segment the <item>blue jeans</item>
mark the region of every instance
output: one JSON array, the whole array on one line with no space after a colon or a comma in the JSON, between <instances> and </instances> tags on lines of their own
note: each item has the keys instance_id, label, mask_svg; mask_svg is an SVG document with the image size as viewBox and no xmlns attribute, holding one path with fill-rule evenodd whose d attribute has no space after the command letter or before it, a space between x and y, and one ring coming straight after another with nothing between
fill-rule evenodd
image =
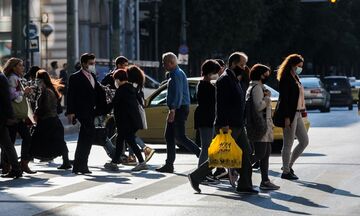
<instances>
[{"instance_id":1,"label":"blue jeans","mask_svg":"<svg viewBox=\"0 0 360 216\"><path fill-rule=\"evenodd\" d=\"M176 108L175 114L175 118L174 122L168 123L170 122L167 122L165 132L165 137L167 145L167 154L166 165L174 166L173 165L176 156L175 147L175 140L189 151L193 153L198 157L200 154L200 150L198 146L185 135L185 125L189 112L189 107L188 105L184 105L177 109Z\"/></svg>"},{"instance_id":2,"label":"blue jeans","mask_svg":"<svg viewBox=\"0 0 360 216\"><path fill-rule=\"evenodd\" d=\"M200 133L201 146L201 150L199 158L198 166L199 166L205 162L208 158L208 149L210 145L214 135L214 128L206 127L202 127L198 129L199 135Z\"/></svg>"}]
</instances>

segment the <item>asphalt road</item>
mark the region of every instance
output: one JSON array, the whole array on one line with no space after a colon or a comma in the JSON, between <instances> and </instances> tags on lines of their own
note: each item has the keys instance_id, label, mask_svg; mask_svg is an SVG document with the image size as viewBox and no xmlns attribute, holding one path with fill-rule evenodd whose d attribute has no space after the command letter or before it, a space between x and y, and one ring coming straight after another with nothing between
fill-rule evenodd
<instances>
[{"instance_id":1,"label":"asphalt road","mask_svg":"<svg viewBox=\"0 0 360 216\"><path fill-rule=\"evenodd\" d=\"M88 165L94 174L85 176L77 176L68 171L59 171L55 168L61 163L61 157L50 163L41 163L36 160L30 166L39 172L34 175L25 175L23 179L13 180L0 179L0 215L118 215L122 214L135 215L242 215L358 215L360 211L360 118L357 114L357 110L350 111L346 109L336 108L329 113L309 112L311 127L309 132L310 144L293 168L300 179L296 181L289 181L281 179L281 156L275 152L270 159L270 177L272 181L281 186L280 190L268 193L262 191L259 195L251 196L242 196L235 193L227 181L222 181L220 185L209 186L201 185L202 194L195 194L187 181L186 174L196 167L197 161L195 156L183 153L177 155L174 174L165 174L154 172L155 168L164 162L165 157L164 145L152 145L158 150L149 163L151 170L139 172L130 172L131 166L122 166L119 172L108 172L103 169L103 164L109 159L101 147L93 146ZM71 159L74 155L76 135L67 137ZM254 185L258 186L260 182L260 174L254 171L253 176Z\"/></svg>"}]
</instances>

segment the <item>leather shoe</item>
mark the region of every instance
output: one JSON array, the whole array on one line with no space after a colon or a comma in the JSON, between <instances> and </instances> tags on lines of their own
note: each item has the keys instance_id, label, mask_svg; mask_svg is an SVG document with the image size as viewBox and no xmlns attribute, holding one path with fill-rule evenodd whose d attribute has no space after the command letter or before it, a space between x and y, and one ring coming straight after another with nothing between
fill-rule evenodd
<instances>
[{"instance_id":1,"label":"leather shoe","mask_svg":"<svg viewBox=\"0 0 360 216\"><path fill-rule=\"evenodd\" d=\"M293 180L297 180L298 178L296 175L291 172L287 173L282 173L281 177L282 179Z\"/></svg>"},{"instance_id":2,"label":"leather shoe","mask_svg":"<svg viewBox=\"0 0 360 216\"><path fill-rule=\"evenodd\" d=\"M195 181L192 177L190 173L188 176L188 177L190 184L194 190L198 193L201 193L201 191L199 187L199 182Z\"/></svg>"},{"instance_id":3,"label":"leather shoe","mask_svg":"<svg viewBox=\"0 0 360 216\"><path fill-rule=\"evenodd\" d=\"M60 169L67 170L72 168L71 164L63 164L56 169Z\"/></svg>"},{"instance_id":4,"label":"leather shoe","mask_svg":"<svg viewBox=\"0 0 360 216\"><path fill-rule=\"evenodd\" d=\"M1 176L3 178L14 178L16 179L22 177L22 172L21 170L17 171L15 171L11 170L9 173Z\"/></svg>"},{"instance_id":5,"label":"leather shoe","mask_svg":"<svg viewBox=\"0 0 360 216\"><path fill-rule=\"evenodd\" d=\"M158 172L167 173L173 173L174 171L174 167L171 165L169 165L165 164L165 165L159 168L154 169Z\"/></svg>"},{"instance_id":6,"label":"leather shoe","mask_svg":"<svg viewBox=\"0 0 360 216\"><path fill-rule=\"evenodd\" d=\"M259 193L258 191L252 188L248 188L242 189L238 188L237 187L236 192L240 194L255 195Z\"/></svg>"},{"instance_id":7,"label":"leather shoe","mask_svg":"<svg viewBox=\"0 0 360 216\"><path fill-rule=\"evenodd\" d=\"M72 173L79 174L84 174L82 175L87 174L92 174L91 170L90 172L89 169L80 169L82 170L78 169L74 169L73 167Z\"/></svg>"}]
</instances>

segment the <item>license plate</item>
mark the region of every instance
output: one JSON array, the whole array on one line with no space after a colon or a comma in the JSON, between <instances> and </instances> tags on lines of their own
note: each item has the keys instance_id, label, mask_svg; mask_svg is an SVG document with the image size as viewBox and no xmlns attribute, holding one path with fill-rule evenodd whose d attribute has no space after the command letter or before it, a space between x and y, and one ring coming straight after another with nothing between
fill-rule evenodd
<instances>
[{"instance_id":1,"label":"license plate","mask_svg":"<svg viewBox=\"0 0 360 216\"><path fill-rule=\"evenodd\" d=\"M330 91L331 94L340 94L342 92L340 91Z\"/></svg>"}]
</instances>

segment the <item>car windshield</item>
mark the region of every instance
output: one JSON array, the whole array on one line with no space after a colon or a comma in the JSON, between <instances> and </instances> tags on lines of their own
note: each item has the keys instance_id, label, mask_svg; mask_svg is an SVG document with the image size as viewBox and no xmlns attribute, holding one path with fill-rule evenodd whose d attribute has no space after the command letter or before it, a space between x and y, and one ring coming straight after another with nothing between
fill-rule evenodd
<instances>
[{"instance_id":1,"label":"car windshield","mask_svg":"<svg viewBox=\"0 0 360 216\"><path fill-rule=\"evenodd\" d=\"M347 79L337 78L327 78L326 80L325 78L325 83L329 86L333 87L334 86L347 86L349 85L349 81Z\"/></svg>"},{"instance_id":2,"label":"car windshield","mask_svg":"<svg viewBox=\"0 0 360 216\"><path fill-rule=\"evenodd\" d=\"M300 79L301 82L305 89L306 88L320 88L321 86L319 80L315 79L311 79L304 78Z\"/></svg>"},{"instance_id":3,"label":"car windshield","mask_svg":"<svg viewBox=\"0 0 360 216\"><path fill-rule=\"evenodd\" d=\"M276 90L269 86L265 84L265 88L269 90L271 92L271 96L272 100L278 100L279 94Z\"/></svg>"},{"instance_id":4,"label":"car windshield","mask_svg":"<svg viewBox=\"0 0 360 216\"><path fill-rule=\"evenodd\" d=\"M354 87L360 87L360 81L354 81L356 82L351 82L351 86Z\"/></svg>"}]
</instances>

